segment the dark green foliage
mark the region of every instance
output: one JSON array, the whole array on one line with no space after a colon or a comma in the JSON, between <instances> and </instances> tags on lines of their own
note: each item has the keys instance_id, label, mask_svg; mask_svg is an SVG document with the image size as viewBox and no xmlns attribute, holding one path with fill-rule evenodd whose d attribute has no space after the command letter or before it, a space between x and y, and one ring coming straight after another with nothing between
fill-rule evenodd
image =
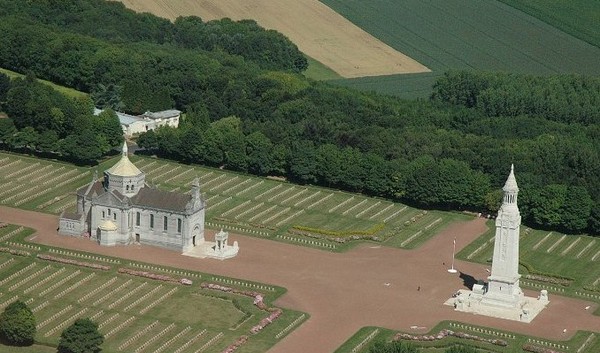
<instances>
[{"instance_id":1,"label":"dark green foliage","mask_svg":"<svg viewBox=\"0 0 600 353\"><path fill-rule=\"evenodd\" d=\"M204 51L221 50L229 54L239 56L265 69L303 71L307 68L307 60L294 44L280 33L260 27L253 21L245 20L236 22L226 19L204 23L199 17L180 17L173 23L165 19L149 14L138 14L117 2L98 0L38 1L24 2L19 6L14 6L14 1L2 0L0 6L6 13L16 17L21 21L40 23L51 29L58 28L66 31L117 43L143 42ZM84 53L90 48L83 42L71 38L68 43L61 41L51 41L50 46L57 55L61 50L71 52L60 61L63 69L73 72L73 63L79 59L84 59L89 55ZM76 84L77 76L73 76L73 81L66 85L80 87ZM86 63L90 70L97 66ZM65 60L69 56L73 62ZM104 64L97 68L102 69Z\"/></svg>"},{"instance_id":2,"label":"dark green foliage","mask_svg":"<svg viewBox=\"0 0 600 353\"><path fill-rule=\"evenodd\" d=\"M64 330L61 334L58 346L58 353L97 353L101 351L100 345L104 342L104 337L98 330L98 325L88 318L83 319L78 319L70 326Z\"/></svg>"},{"instance_id":3,"label":"dark green foliage","mask_svg":"<svg viewBox=\"0 0 600 353\"><path fill-rule=\"evenodd\" d=\"M7 121L1 131L3 143L12 148L25 148L30 150L51 153L59 153L71 160L86 163L93 162L113 148L122 144L123 134L121 126L115 113L109 109L97 116L92 115L93 104L88 97L74 98L68 97L49 87L38 82L31 74L24 79L16 79L8 93L8 107L7 112L11 118L10 122L15 124L16 132Z\"/></svg>"},{"instance_id":4,"label":"dark green foliage","mask_svg":"<svg viewBox=\"0 0 600 353\"><path fill-rule=\"evenodd\" d=\"M10 79L6 74L2 73L0 73L0 104L6 101L7 97L7 94L11 86ZM1 104L0 107L1 109Z\"/></svg>"},{"instance_id":5,"label":"dark green foliage","mask_svg":"<svg viewBox=\"0 0 600 353\"><path fill-rule=\"evenodd\" d=\"M9 142L17 131L17 130L12 119L5 118L7 119L0 119L0 144L4 143L5 144L9 144Z\"/></svg>"},{"instance_id":6,"label":"dark green foliage","mask_svg":"<svg viewBox=\"0 0 600 353\"><path fill-rule=\"evenodd\" d=\"M303 72L308 66L306 58L299 52L297 47L281 34L272 30L265 30L252 20L244 20L237 22L225 19L204 23L199 17L179 17L174 24L174 39L176 43L184 47L212 51L218 48L234 55L239 55L250 61L258 63L264 69L290 69L296 72Z\"/></svg>"},{"instance_id":7,"label":"dark green foliage","mask_svg":"<svg viewBox=\"0 0 600 353\"><path fill-rule=\"evenodd\" d=\"M416 347L410 344L399 341L395 341L389 342L378 341L369 348L369 353L418 353Z\"/></svg>"},{"instance_id":8,"label":"dark green foliage","mask_svg":"<svg viewBox=\"0 0 600 353\"><path fill-rule=\"evenodd\" d=\"M98 84L91 92L91 97L97 107L102 109L109 108L115 111L124 111L125 106L121 98L123 88L114 84L110 84L106 86L102 84Z\"/></svg>"},{"instance_id":9,"label":"dark green foliage","mask_svg":"<svg viewBox=\"0 0 600 353\"><path fill-rule=\"evenodd\" d=\"M546 119L568 123L580 123L585 125L600 124L600 78L574 75L563 75L546 77L499 73L489 74L461 71L452 71L447 73L436 82L433 95L435 99L455 105L462 105L468 107L476 107L487 116L514 116L527 115L540 116Z\"/></svg>"},{"instance_id":10,"label":"dark green foliage","mask_svg":"<svg viewBox=\"0 0 600 353\"><path fill-rule=\"evenodd\" d=\"M2 343L10 345L21 346L28 346L33 344L36 331L36 322L33 314L26 304L19 300L17 300L7 306L2 314L0 314L0 339Z\"/></svg>"}]
</instances>

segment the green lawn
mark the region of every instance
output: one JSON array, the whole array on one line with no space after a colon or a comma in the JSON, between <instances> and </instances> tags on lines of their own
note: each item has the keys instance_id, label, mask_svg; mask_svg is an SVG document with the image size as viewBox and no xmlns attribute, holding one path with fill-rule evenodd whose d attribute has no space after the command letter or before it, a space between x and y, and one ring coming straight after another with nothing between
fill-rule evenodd
<instances>
[{"instance_id":1,"label":"green lawn","mask_svg":"<svg viewBox=\"0 0 600 353\"><path fill-rule=\"evenodd\" d=\"M451 221L465 218L456 214L434 211L428 213L399 203L331 189L299 185L211 168L186 165L154 158L132 156L131 160L146 174L146 181L164 190L184 192L188 191L194 178L200 178L201 190L207 202L206 219L208 228L223 228L227 230L334 251L344 251L354 244L358 234L368 238L375 237L389 246L413 248L423 243ZM68 164L12 154L0 153L0 204L55 214L75 210L77 189L90 182L94 171L102 172L118 161L119 157L112 158L93 168L76 167ZM329 232L338 232L343 234L324 237ZM312 228L299 230L293 227Z\"/></svg>"},{"instance_id":2,"label":"green lawn","mask_svg":"<svg viewBox=\"0 0 600 353\"><path fill-rule=\"evenodd\" d=\"M395 94L408 97L426 97L431 90L431 84L436 76L449 69L468 69L535 74L576 73L590 75L600 75L600 49L563 32L549 24L496 0L471 1L467 0L450 1L436 0L429 1L413 0L399 1L377 0L368 1L350 0L321 0L327 5L355 24L392 47L418 61L431 69L434 73L410 76L399 75L343 80L343 84L347 86ZM577 22L581 13L598 7L598 2L591 0L578 0L573 4L565 1L553 0L553 4L564 3L563 7L576 9L561 17L566 21ZM577 28L585 28L598 35L598 10L584 17ZM525 1L538 4L540 8L545 7L548 2L540 0ZM578 7L585 2L587 7Z\"/></svg>"},{"instance_id":3,"label":"green lawn","mask_svg":"<svg viewBox=\"0 0 600 353\"><path fill-rule=\"evenodd\" d=\"M0 204L58 214L64 210L75 205L74 193L77 189L91 180L92 172L89 168L77 167L67 163L53 162L37 158L5 153L0 153Z\"/></svg>"},{"instance_id":4,"label":"green lawn","mask_svg":"<svg viewBox=\"0 0 600 353\"><path fill-rule=\"evenodd\" d=\"M528 229L526 226L522 226L520 241L520 262L529 264L537 272L568 277L575 279L569 287L554 286L571 294L587 292L586 289L595 289L600 298L600 239L587 236L567 235L555 232ZM492 259L494 242L492 238L495 232L494 224L490 220L489 225L490 229L484 234L457 254L457 257L465 260L483 263L488 263ZM525 284L533 282L523 278ZM522 266L521 273L526 273Z\"/></svg>"},{"instance_id":5,"label":"green lawn","mask_svg":"<svg viewBox=\"0 0 600 353\"><path fill-rule=\"evenodd\" d=\"M223 227L239 232L287 241L300 245L312 246L339 251L345 250L349 247L327 239L314 239L320 234L312 232L304 235L294 231L293 226L308 227L325 231L352 232L367 232L378 227L383 227L373 234L381 240L386 239L386 245L400 247L414 247L426 240L451 220L455 220L457 216L440 212L432 212L423 216L423 211L385 200L330 189L298 185L210 168L184 165L157 159L134 156L131 160L146 174L146 178L154 185L167 190L187 191L193 179L199 177L202 191L207 201L207 219L209 227ZM419 231L409 242L404 241Z\"/></svg>"},{"instance_id":6,"label":"green lawn","mask_svg":"<svg viewBox=\"0 0 600 353\"><path fill-rule=\"evenodd\" d=\"M50 86L56 90L68 96L75 97L87 96L88 94L77 90L59 85L45 80L38 80L41 82ZM5 74L12 78L24 77L24 75L16 72L1 68L0 67L0 72Z\"/></svg>"},{"instance_id":7,"label":"green lawn","mask_svg":"<svg viewBox=\"0 0 600 353\"><path fill-rule=\"evenodd\" d=\"M342 77L334 71L328 67L316 60L310 57L307 57L309 65L307 69L303 74L307 77L317 80L326 80L341 79Z\"/></svg>"},{"instance_id":8,"label":"green lawn","mask_svg":"<svg viewBox=\"0 0 600 353\"><path fill-rule=\"evenodd\" d=\"M0 344L0 353L56 353L56 348L47 346L39 345L35 345L28 347L20 347L6 346Z\"/></svg>"},{"instance_id":9,"label":"green lawn","mask_svg":"<svg viewBox=\"0 0 600 353\"><path fill-rule=\"evenodd\" d=\"M282 316L256 335L250 334L250 329L270 313L253 306L253 298L224 292L201 288L201 282L212 282L243 290L252 289L263 294L268 304L284 293L285 289L251 282L212 276L212 275L122 260L91 254L23 243L23 239L33 230L11 225L0 227L0 242L4 248L29 252L23 256L16 256L0 251L0 311L14 300L19 299L27 303L35 314L37 327L36 342L56 347L61 331L78 318L89 317L99 324L99 328L106 338L102 348L107 353L123 351L130 352L173 352L192 353L200 350L215 353L220 352L242 335L251 336L241 351L251 353L263 353L296 328L306 319L306 315L295 311L284 310ZM190 278L194 284L186 286L118 273L119 268L137 269L178 278ZM107 271L94 270L78 266L46 261L36 258L39 253L112 267ZM42 346L19 350L0 346L0 352L44 352L52 350Z\"/></svg>"}]
</instances>

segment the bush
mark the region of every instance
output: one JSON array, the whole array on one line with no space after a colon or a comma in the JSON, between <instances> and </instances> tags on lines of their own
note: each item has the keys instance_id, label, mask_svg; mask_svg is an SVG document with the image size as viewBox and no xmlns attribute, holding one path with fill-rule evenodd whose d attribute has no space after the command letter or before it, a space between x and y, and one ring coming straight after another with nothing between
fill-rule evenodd
<instances>
[{"instance_id":1,"label":"bush","mask_svg":"<svg viewBox=\"0 0 600 353\"><path fill-rule=\"evenodd\" d=\"M0 316L0 338L4 344L19 346L28 346L33 344L36 331L36 324L34 315L27 305L21 301L17 300L6 307L4 311Z\"/></svg>"},{"instance_id":2,"label":"bush","mask_svg":"<svg viewBox=\"0 0 600 353\"><path fill-rule=\"evenodd\" d=\"M58 353L99 353L101 350L100 345L103 343L104 339L103 335L98 330L98 325L88 318L76 320L73 324L64 330L61 335L58 346Z\"/></svg>"}]
</instances>

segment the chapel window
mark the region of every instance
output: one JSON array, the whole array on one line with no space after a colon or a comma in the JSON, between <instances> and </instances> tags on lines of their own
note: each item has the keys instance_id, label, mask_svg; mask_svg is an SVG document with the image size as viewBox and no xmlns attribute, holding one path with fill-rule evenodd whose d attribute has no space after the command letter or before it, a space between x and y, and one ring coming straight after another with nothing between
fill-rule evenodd
<instances>
[{"instance_id":1,"label":"chapel window","mask_svg":"<svg viewBox=\"0 0 600 353\"><path fill-rule=\"evenodd\" d=\"M154 228L154 215L152 214L150 214L150 228Z\"/></svg>"},{"instance_id":2,"label":"chapel window","mask_svg":"<svg viewBox=\"0 0 600 353\"><path fill-rule=\"evenodd\" d=\"M168 227L168 220L167 216L164 216L163 219L163 230L166 231L167 231Z\"/></svg>"},{"instance_id":3,"label":"chapel window","mask_svg":"<svg viewBox=\"0 0 600 353\"><path fill-rule=\"evenodd\" d=\"M182 221L181 219L177 219L177 232L180 233L181 233L182 229Z\"/></svg>"},{"instance_id":4,"label":"chapel window","mask_svg":"<svg viewBox=\"0 0 600 353\"><path fill-rule=\"evenodd\" d=\"M136 226L140 226L140 222L141 216L140 212L137 212L136 215Z\"/></svg>"}]
</instances>

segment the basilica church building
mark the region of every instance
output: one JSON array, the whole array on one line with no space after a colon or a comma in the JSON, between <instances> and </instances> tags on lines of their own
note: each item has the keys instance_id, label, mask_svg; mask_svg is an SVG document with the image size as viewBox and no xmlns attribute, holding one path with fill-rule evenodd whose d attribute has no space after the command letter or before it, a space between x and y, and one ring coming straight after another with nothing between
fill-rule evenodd
<instances>
[{"instance_id":1,"label":"basilica church building","mask_svg":"<svg viewBox=\"0 0 600 353\"><path fill-rule=\"evenodd\" d=\"M104 172L104 176L100 181L95 175L91 183L77 190L77 213L61 213L59 224L59 234L78 236L84 235L96 240L102 245L111 246L137 243L157 246L183 252L192 250L196 244L204 244L205 201L200 193L198 178L194 181L188 194L158 190L145 183L145 174L136 167L128 158L126 142L123 147L121 159L112 167Z\"/></svg>"}]
</instances>

